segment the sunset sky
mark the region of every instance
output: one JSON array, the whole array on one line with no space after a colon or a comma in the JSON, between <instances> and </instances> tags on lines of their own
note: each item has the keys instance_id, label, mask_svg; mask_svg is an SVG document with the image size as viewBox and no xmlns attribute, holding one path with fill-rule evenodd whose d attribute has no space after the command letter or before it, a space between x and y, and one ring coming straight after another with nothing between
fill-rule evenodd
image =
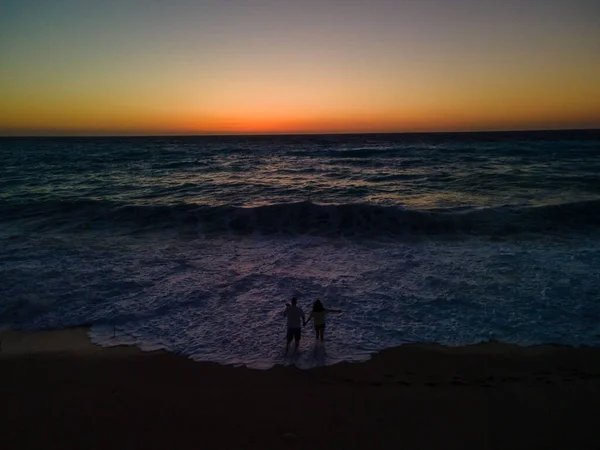
<instances>
[{"instance_id":1,"label":"sunset sky","mask_svg":"<svg viewBox=\"0 0 600 450\"><path fill-rule=\"evenodd\" d=\"M278 0L0 0L0 135L103 135L451 131L517 129L600 128L600 2L596 0Z\"/></svg>"}]
</instances>

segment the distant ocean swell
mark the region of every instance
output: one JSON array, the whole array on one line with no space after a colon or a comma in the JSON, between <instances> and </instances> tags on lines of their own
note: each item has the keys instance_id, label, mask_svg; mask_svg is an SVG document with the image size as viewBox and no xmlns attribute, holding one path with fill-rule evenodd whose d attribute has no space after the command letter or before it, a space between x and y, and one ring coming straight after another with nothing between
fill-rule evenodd
<instances>
[{"instance_id":1,"label":"distant ocean swell","mask_svg":"<svg viewBox=\"0 0 600 450\"><path fill-rule=\"evenodd\" d=\"M399 206L384 206L369 204L316 204L309 201L251 207L213 206L190 204L164 205L131 205L108 201L76 200L72 201L42 201L26 203L2 202L3 221L16 221L20 227L35 231L55 230L63 232L110 228L115 232L164 230L169 228L198 234L207 237L220 234L251 235L292 234L322 236L365 237L392 236L398 238L417 235L454 235L505 236L532 233L588 232L597 230L600 225L600 200L593 200L541 206L511 206L487 208L453 208L426 210L407 209Z\"/></svg>"}]
</instances>

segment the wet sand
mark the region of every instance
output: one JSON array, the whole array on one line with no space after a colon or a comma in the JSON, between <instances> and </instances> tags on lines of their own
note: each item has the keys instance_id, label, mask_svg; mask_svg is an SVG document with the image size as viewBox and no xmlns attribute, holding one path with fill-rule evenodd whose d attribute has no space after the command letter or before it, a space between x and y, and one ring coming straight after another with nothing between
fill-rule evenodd
<instances>
[{"instance_id":1,"label":"wet sand","mask_svg":"<svg viewBox=\"0 0 600 450\"><path fill-rule=\"evenodd\" d=\"M349 448L446 449L600 449L597 426L600 415L600 348L573 348L554 346L522 347L491 342L457 349L434 345L411 345L385 350L364 363L344 364L307 370L280 366L264 371L194 362L184 357L162 352L145 353L130 347L103 349L90 343L84 328L32 333L6 332L1 335L0 370L0 447L4 449L161 449L170 448L345 449Z\"/></svg>"}]
</instances>

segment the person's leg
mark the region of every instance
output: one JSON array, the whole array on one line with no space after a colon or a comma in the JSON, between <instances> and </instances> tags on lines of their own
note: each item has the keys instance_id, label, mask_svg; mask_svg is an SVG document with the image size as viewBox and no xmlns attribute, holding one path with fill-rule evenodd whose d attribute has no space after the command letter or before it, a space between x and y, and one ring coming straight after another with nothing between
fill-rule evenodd
<instances>
[{"instance_id":1,"label":"person's leg","mask_svg":"<svg viewBox=\"0 0 600 450\"><path fill-rule=\"evenodd\" d=\"M294 333L295 345L295 347L294 352L296 352L298 350L299 344L301 337L301 329L296 329Z\"/></svg>"},{"instance_id":2,"label":"person's leg","mask_svg":"<svg viewBox=\"0 0 600 450\"><path fill-rule=\"evenodd\" d=\"M293 337L292 331L288 329L287 331L286 340L286 347L285 354L287 354L289 350L289 347Z\"/></svg>"},{"instance_id":3,"label":"person's leg","mask_svg":"<svg viewBox=\"0 0 600 450\"><path fill-rule=\"evenodd\" d=\"M326 328L322 327L321 327L319 331L320 333L320 338L321 342L324 342L324 329Z\"/></svg>"}]
</instances>

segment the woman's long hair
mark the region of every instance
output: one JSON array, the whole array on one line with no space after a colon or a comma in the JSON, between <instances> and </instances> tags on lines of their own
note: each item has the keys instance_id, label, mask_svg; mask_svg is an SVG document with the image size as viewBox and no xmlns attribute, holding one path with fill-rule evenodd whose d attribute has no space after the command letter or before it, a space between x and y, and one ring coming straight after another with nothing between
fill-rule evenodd
<instances>
[{"instance_id":1,"label":"woman's long hair","mask_svg":"<svg viewBox=\"0 0 600 450\"><path fill-rule=\"evenodd\" d=\"M320 300L316 300L313 304L313 312L320 312L325 310L325 309L321 301Z\"/></svg>"}]
</instances>

